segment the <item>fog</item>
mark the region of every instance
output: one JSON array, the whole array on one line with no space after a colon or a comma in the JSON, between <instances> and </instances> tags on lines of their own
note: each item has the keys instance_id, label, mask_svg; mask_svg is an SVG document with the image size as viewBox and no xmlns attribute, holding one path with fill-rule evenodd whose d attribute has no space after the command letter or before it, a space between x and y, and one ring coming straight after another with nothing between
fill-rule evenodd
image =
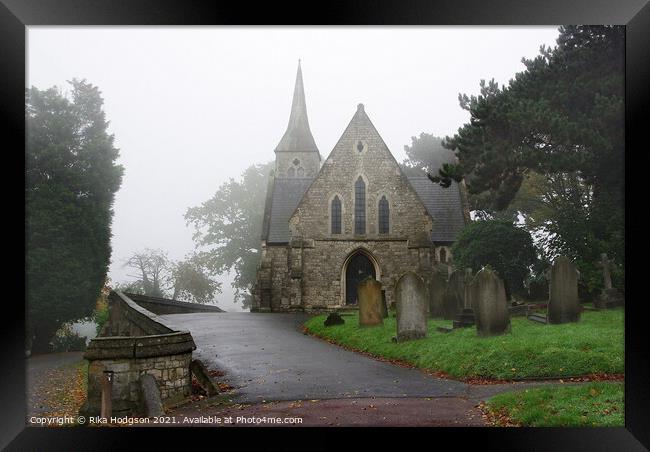
<instances>
[{"instance_id":1,"label":"fog","mask_svg":"<svg viewBox=\"0 0 650 452\"><path fill-rule=\"evenodd\" d=\"M131 253L148 247L166 250L171 259L180 259L193 250L192 229L183 218L186 209L208 200L223 182L238 177L246 167L274 159L274 150L287 126L298 59L301 58L309 120L312 132L323 158L328 155L361 102L398 162L405 158L404 145L410 144L410 137L425 132L440 136L452 135L470 116L458 106L458 93L478 94L480 79L494 79L502 85L524 68L520 58L537 56L541 44L553 46L559 33L556 27L104 27L27 27L27 85L45 89L55 85L67 90L66 80L83 77L101 89L109 122L126 173L115 201L110 279L120 282L130 281L134 272L123 265ZM233 302L230 275L222 275L223 293L217 295L218 305L227 311L241 311L241 305Z\"/></svg>"}]
</instances>

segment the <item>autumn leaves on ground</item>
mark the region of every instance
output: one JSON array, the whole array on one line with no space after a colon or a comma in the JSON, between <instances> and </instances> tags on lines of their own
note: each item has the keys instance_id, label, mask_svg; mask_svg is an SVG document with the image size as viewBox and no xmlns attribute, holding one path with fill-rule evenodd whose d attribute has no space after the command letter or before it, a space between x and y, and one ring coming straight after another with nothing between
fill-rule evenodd
<instances>
[{"instance_id":1,"label":"autumn leaves on ground","mask_svg":"<svg viewBox=\"0 0 650 452\"><path fill-rule=\"evenodd\" d=\"M55 417L67 416L76 418L79 409L86 400L86 393L88 362L82 359L74 362L48 368L38 372L31 376L32 381L28 390L30 405L28 409L28 416Z\"/></svg>"}]
</instances>

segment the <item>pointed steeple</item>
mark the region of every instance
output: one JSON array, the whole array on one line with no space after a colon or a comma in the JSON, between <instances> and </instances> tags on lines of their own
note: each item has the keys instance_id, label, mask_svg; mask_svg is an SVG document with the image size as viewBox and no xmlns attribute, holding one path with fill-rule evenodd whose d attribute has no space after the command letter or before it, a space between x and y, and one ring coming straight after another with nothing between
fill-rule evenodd
<instances>
[{"instance_id":1,"label":"pointed steeple","mask_svg":"<svg viewBox=\"0 0 650 452\"><path fill-rule=\"evenodd\" d=\"M299 59L291 111L287 129L280 142L274 152L290 152L294 151L305 152L314 152L318 153L318 149L316 145L309 126L305 98L301 67Z\"/></svg>"}]
</instances>

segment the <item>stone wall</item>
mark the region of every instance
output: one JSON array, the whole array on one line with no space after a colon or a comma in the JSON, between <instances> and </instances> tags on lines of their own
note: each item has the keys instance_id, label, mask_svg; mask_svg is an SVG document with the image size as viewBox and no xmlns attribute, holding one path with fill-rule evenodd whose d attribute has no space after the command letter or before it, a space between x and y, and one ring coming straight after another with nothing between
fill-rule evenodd
<instances>
[{"instance_id":1,"label":"stone wall","mask_svg":"<svg viewBox=\"0 0 650 452\"><path fill-rule=\"evenodd\" d=\"M434 264L440 260L440 249L445 249L447 262L451 262L451 253L447 243L435 247L431 240L433 221L422 202L365 112L363 105L359 105L356 113L300 202L289 220L290 239L288 244L269 245L262 243L262 254L255 287L252 311L283 311L302 310L311 312L330 311L345 307L345 262L356 250L364 250L376 267L377 278L386 294L386 300L389 305L395 301L394 288L398 277L408 271L416 273L428 284ZM366 194L365 214L366 234L355 234L354 223L355 182L360 175L364 179ZM335 195L341 200L341 234L332 234L330 204ZM385 196L389 204L389 233L378 232L378 203Z\"/></svg>"},{"instance_id":2,"label":"stone wall","mask_svg":"<svg viewBox=\"0 0 650 452\"><path fill-rule=\"evenodd\" d=\"M97 359L85 358L90 361L88 371L88 397L85 412L89 415L99 415L101 405L101 388L104 377L104 371L113 371L112 407L114 415L125 414L143 414L141 404L140 379L145 373L153 376L158 386L163 403L168 404L182 399L190 395L191 389L191 377L189 369L192 355L191 349L187 352L176 354L167 354L143 358L127 357L120 357Z\"/></svg>"},{"instance_id":3,"label":"stone wall","mask_svg":"<svg viewBox=\"0 0 650 452\"><path fill-rule=\"evenodd\" d=\"M309 305L314 308L321 307L326 309L344 305L345 280L344 267L345 261L351 254L360 249L370 254L374 259L379 268L376 277L381 284L381 289L385 290L388 306L394 302L394 288L398 278L404 272L409 271L418 272L420 263L419 256L419 248L409 248L407 241L394 240L390 241L367 241L319 240L314 242L314 248L303 248L303 281L305 306Z\"/></svg>"},{"instance_id":4,"label":"stone wall","mask_svg":"<svg viewBox=\"0 0 650 452\"><path fill-rule=\"evenodd\" d=\"M89 362L87 400L80 412L88 416L100 415L102 382L105 378L105 371L113 371L112 398L112 409L114 415L133 414L144 414L140 386L140 378L147 373L153 376L159 389L163 403L171 403L190 395L191 389L190 363L196 346L189 331L176 331L156 315L139 306L127 296L119 292L111 292L109 299L109 318L99 337L92 339L84 355Z\"/></svg>"},{"instance_id":5,"label":"stone wall","mask_svg":"<svg viewBox=\"0 0 650 452\"><path fill-rule=\"evenodd\" d=\"M290 177L288 174L288 169L291 168L297 173L298 169L302 167L303 177L314 177L318 172L320 168L320 158L318 153L311 151L307 152L293 151L289 152L283 151L278 151L276 154L275 177L282 178Z\"/></svg>"},{"instance_id":6,"label":"stone wall","mask_svg":"<svg viewBox=\"0 0 650 452\"><path fill-rule=\"evenodd\" d=\"M125 295L141 307L157 315L176 314L203 312L223 312L223 310L216 306L212 305L206 305L195 303L186 302L161 298L129 293Z\"/></svg>"},{"instance_id":7,"label":"stone wall","mask_svg":"<svg viewBox=\"0 0 650 452\"><path fill-rule=\"evenodd\" d=\"M140 336L152 334L163 334L175 331L166 325L158 316L151 312L140 306L124 294L113 291L109 295L109 316L98 337L113 336Z\"/></svg>"},{"instance_id":8,"label":"stone wall","mask_svg":"<svg viewBox=\"0 0 650 452\"><path fill-rule=\"evenodd\" d=\"M430 233L432 226L432 220L421 201L368 117L360 104L357 112L322 167L320 172L305 194L290 220L290 227L293 237L311 238L317 240L336 238L352 240L360 239L406 239L416 236L421 232ZM361 237L354 234L354 186L360 174L366 185L366 233ZM342 201L342 234L330 235L329 202L337 194ZM385 195L389 203L390 219L389 234L378 234L378 201ZM361 152L357 149L359 143L364 144Z\"/></svg>"}]
</instances>

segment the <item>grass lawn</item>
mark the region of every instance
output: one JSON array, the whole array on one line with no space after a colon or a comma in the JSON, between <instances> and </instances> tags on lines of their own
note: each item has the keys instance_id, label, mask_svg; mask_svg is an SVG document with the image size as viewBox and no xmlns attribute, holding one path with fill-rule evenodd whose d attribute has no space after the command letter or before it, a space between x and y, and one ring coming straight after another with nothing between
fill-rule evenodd
<instances>
[{"instance_id":1,"label":"grass lawn","mask_svg":"<svg viewBox=\"0 0 650 452\"><path fill-rule=\"evenodd\" d=\"M490 417L497 426L514 425L529 427L624 427L624 383L612 382L597 382L583 385L540 388L505 393L497 395L488 400L485 406Z\"/></svg>"},{"instance_id":2,"label":"grass lawn","mask_svg":"<svg viewBox=\"0 0 650 452\"><path fill-rule=\"evenodd\" d=\"M624 312L622 308L604 311L584 311L578 324L546 325L530 321L523 317L512 317L511 322L511 332L505 335L479 339L475 328L457 329L450 333L442 333L435 330L439 326L451 327L451 321L429 319L427 338L403 343L394 343L390 340L396 333L396 319L391 315L381 326L359 328L358 323L358 314L344 315L345 324L327 327L323 325L326 315L317 315L304 323L308 332L348 347L387 359L403 361L416 367L444 373L453 378L468 379L475 378L498 379L509 379L543 377L565 377L595 374L624 374Z\"/></svg>"}]
</instances>

